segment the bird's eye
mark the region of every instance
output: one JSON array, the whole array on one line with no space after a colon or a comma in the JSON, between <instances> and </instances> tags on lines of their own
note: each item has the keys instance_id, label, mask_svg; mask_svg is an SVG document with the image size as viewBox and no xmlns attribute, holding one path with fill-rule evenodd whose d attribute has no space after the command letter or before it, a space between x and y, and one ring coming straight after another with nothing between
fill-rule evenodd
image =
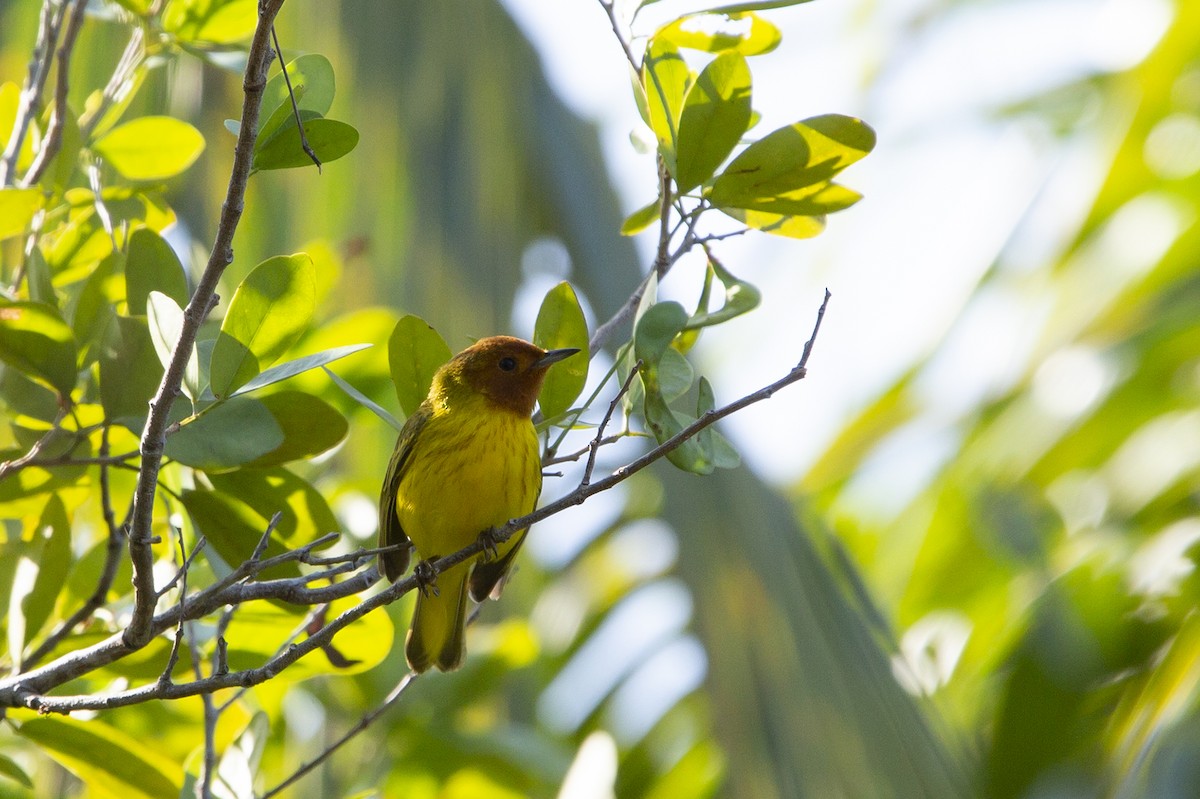
<instances>
[{"instance_id":1,"label":"bird's eye","mask_svg":"<svg viewBox=\"0 0 1200 799\"><path fill-rule=\"evenodd\" d=\"M515 359L511 357L504 357L499 362L499 368L504 371L511 372L515 370L517 366L517 363Z\"/></svg>"}]
</instances>

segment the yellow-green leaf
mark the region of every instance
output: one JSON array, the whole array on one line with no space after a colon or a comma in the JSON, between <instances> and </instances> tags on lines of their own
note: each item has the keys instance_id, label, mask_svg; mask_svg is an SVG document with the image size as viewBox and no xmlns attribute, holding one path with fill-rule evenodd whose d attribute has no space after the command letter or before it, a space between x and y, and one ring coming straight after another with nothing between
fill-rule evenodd
<instances>
[{"instance_id":1,"label":"yellow-green leaf","mask_svg":"<svg viewBox=\"0 0 1200 799\"><path fill-rule=\"evenodd\" d=\"M93 149L110 163L128 180L153 181L166 179L182 173L199 157L205 146L204 138L196 128L178 119L164 116L151 116L138 118L118 126L91 145Z\"/></svg>"},{"instance_id":2,"label":"yellow-green leaf","mask_svg":"<svg viewBox=\"0 0 1200 799\"><path fill-rule=\"evenodd\" d=\"M24 233L42 203L43 194L41 190L33 188L25 189L5 188L0 190L0 240Z\"/></svg>"},{"instance_id":3,"label":"yellow-green leaf","mask_svg":"<svg viewBox=\"0 0 1200 799\"><path fill-rule=\"evenodd\" d=\"M665 39L680 47L716 53L734 51L746 56L758 55L773 51L781 41L781 33L776 26L755 14L747 11L734 11L723 13L708 12L684 16L656 31L655 37Z\"/></svg>"},{"instance_id":4,"label":"yellow-green leaf","mask_svg":"<svg viewBox=\"0 0 1200 799\"><path fill-rule=\"evenodd\" d=\"M564 281L549 291L544 298L535 325L533 343L545 350L575 348L581 351L551 367L547 373L539 399L539 407L544 418L551 419L568 410L585 387L589 366L588 333L585 319L576 295L570 284Z\"/></svg>"},{"instance_id":5,"label":"yellow-green leaf","mask_svg":"<svg viewBox=\"0 0 1200 799\"><path fill-rule=\"evenodd\" d=\"M397 322L389 339L388 352L390 371L401 408L406 416L412 415L426 397L437 369L451 358L450 348L436 331L422 319L413 315L406 315Z\"/></svg>"},{"instance_id":6,"label":"yellow-green leaf","mask_svg":"<svg viewBox=\"0 0 1200 799\"><path fill-rule=\"evenodd\" d=\"M97 719L83 721L68 717L48 717L22 719L16 733L36 744L43 751L79 778L87 787L89 795L106 799L177 799L183 782L182 768L171 759L120 730Z\"/></svg>"},{"instance_id":7,"label":"yellow-green leaf","mask_svg":"<svg viewBox=\"0 0 1200 799\"><path fill-rule=\"evenodd\" d=\"M659 150L671 173L675 174L677 140L679 121L685 97L694 77L689 67L671 42L655 38L650 43L643 62L643 84L647 99L647 108L650 126L658 141Z\"/></svg>"},{"instance_id":8,"label":"yellow-green leaf","mask_svg":"<svg viewBox=\"0 0 1200 799\"><path fill-rule=\"evenodd\" d=\"M705 67L687 93L679 122L676 178L679 191L685 192L709 180L729 155L747 129L751 115L751 74L744 57L739 52L727 52L720 55Z\"/></svg>"},{"instance_id":9,"label":"yellow-green leaf","mask_svg":"<svg viewBox=\"0 0 1200 799\"><path fill-rule=\"evenodd\" d=\"M31 377L43 380L64 396L69 396L76 381L76 345L72 332L56 309L46 304L26 301L14 302L0 299L0 360Z\"/></svg>"}]
</instances>

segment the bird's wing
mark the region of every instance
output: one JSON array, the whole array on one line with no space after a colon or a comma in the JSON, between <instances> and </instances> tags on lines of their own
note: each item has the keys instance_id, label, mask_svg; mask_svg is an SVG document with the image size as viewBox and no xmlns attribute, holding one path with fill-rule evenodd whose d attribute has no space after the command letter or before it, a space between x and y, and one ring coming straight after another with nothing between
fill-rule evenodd
<instances>
[{"instance_id":1,"label":"bird's wing","mask_svg":"<svg viewBox=\"0 0 1200 799\"><path fill-rule=\"evenodd\" d=\"M400 523L397 513L397 502L399 486L409 463L418 437L430 417L428 410L423 405L410 416L401 430L381 488L379 507L379 542L381 547L396 546L401 548L380 555L384 573L390 582L396 580L407 569L412 544Z\"/></svg>"}]
</instances>

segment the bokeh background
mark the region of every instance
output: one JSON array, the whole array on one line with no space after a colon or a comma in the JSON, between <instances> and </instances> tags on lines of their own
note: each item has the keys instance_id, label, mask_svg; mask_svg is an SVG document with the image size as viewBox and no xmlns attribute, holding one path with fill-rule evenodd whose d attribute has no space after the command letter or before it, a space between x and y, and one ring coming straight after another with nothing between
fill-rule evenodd
<instances>
[{"instance_id":1,"label":"bokeh background","mask_svg":"<svg viewBox=\"0 0 1200 799\"><path fill-rule=\"evenodd\" d=\"M1200 5L1186 0L820 0L764 13L784 31L783 46L753 63L761 131L823 112L858 114L878 130L878 149L845 176L867 198L811 242L750 235L719 246L726 266L764 291L761 309L700 339L694 359L726 401L779 377L796 361L826 286L834 294L806 381L735 417L726 429L744 455L744 467L701 479L663 466L533 531L519 576L472 628L464 670L420 679L390 713L291 794L438 797L1092 797L1188 797L1200 794L1200 627L1195 559L1200 507ZM289 0L278 27L287 53L320 52L334 62L339 84L333 113L360 129L358 150L323 170L265 173L253 179L225 292L263 257L303 249L320 254L328 290L311 348L385 339L399 312L419 313L456 348L494 331L529 335L542 292L564 277L578 288L594 321L608 318L650 263L652 242L618 237L621 218L654 197L656 175L629 89L627 67L601 7L591 0L444 0L440 3ZM179 115L201 128L210 147L169 196L183 219L174 237L181 251L201 253L212 236L233 150L222 122L239 108L240 80L209 61L186 54L150 75L135 108ZM385 695L404 670L400 656L362 675L316 679L255 697L274 717L263 770L270 784L324 747ZM374 497L393 441L391 429L346 401L353 432L336 455L308 467L351 534L370 540ZM80 98L105 80L127 36L122 25L96 17L85 26L76 59ZM0 7L0 75L18 81L25 71L39 4L7 0ZM397 413L383 347L339 364L339 374ZM663 286L663 294L695 301L703 263L682 261ZM651 3L633 26L641 36L697 3ZM399 628L408 622L404 603L389 610Z\"/></svg>"}]
</instances>

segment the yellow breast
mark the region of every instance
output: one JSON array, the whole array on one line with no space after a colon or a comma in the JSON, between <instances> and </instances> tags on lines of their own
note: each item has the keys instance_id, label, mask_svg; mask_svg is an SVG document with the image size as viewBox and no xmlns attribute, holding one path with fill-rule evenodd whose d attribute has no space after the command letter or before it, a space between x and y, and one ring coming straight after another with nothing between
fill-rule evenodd
<instances>
[{"instance_id":1,"label":"yellow breast","mask_svg":"<svg viewBox=\"0 0 1200 799\"><path fill-rule=\"evenodd\" d=\"M457 407L452 410L440 409L433 414L418 438L408 466L398 488L397 512L401 525L421 557L444 556L473 542L481 531L533 511L541 486L541 469L537 436L529 418L488 407Z\"/></svg>"}]
</instances>

